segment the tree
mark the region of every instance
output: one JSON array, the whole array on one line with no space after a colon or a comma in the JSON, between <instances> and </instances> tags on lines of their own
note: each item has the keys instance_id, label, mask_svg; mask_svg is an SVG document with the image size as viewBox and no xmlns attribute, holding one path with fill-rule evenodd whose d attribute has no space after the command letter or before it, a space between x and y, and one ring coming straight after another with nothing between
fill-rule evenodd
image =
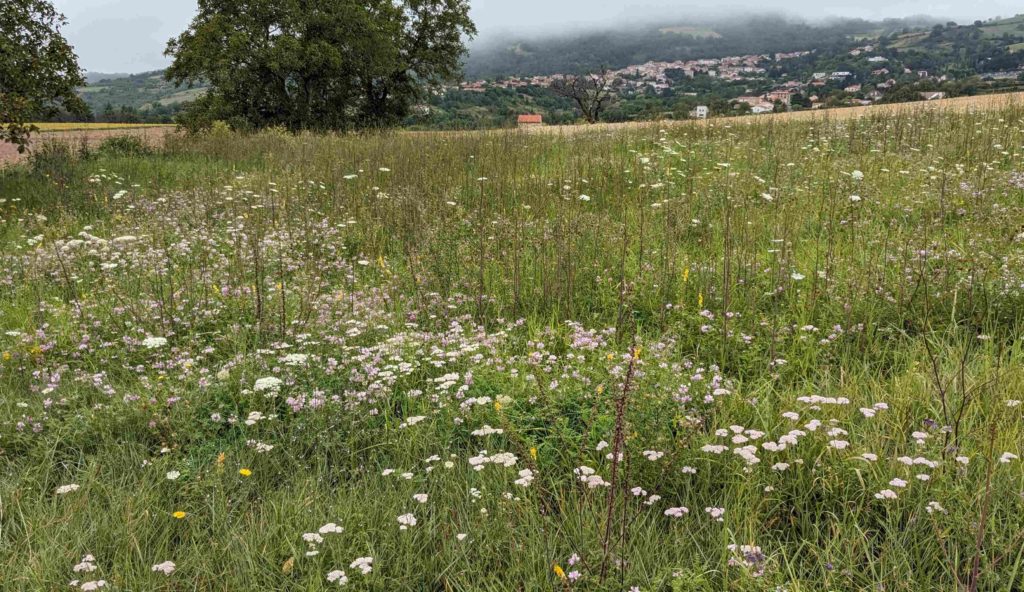
<instances>
[{"instance_id":1,"label":"tree","mask_svg":"<svg viewBox=\"0 0 1024 592\"><path fill-rule=\"evenodd\" d=\"M165 53L175 60L165 74L170 81L191 86L201 80L209 82L211 90L187 109L186 117L199 127L218 119L250 127L284 126L290 129L345 129L394 125L408 114L413 103L425 99L428 90L453 79L460 73L460 60L465 51L463 39L476 33L466 0L199 0L199 12L187 30L169 42Z\"/></svg>"},{"instance_id":2,"label":"tree","mask_svg":"<svg viewBox=\"0 0 1024 592\"><path fill-rule=\"evenodd\" d=\"M0 140L16 144L20 153L27 149L29 137L38 129L30 122L56 115L62 107L71 113L83 115L88 113L88 108L75 92L75 88L85 84L73 50L58 29L67 21L56 11L48 0L3 0L0 4Z\"/></svg>"},{"instance_id":3,"label":"tree","mask_svg":"<svg viewBox=\"0 0 1024 592\"><path fill-rule=\"evenodd\" d=\"M557 95L568 98L574 101L589 124L599 121L602 112L614 98L614 91L607 69L602 68L600 72L584 75L562 77L553 81L550 88Z\"/></svg>"}]
</instances>

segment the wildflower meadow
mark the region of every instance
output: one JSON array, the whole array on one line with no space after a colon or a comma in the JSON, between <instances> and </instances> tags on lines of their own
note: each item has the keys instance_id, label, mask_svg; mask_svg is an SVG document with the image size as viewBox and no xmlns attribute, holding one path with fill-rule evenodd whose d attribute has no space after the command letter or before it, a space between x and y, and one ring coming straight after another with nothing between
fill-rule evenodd
<instances>
[{"instance_id":1,"label":"wildflower meadow","mask_svg":"<svg viewBox=\"0 0 1024 592\"><path fill-rule=\"evenodd\" d=\"M98 149L48 146L0 177L0 589L110 591L277 590L657 592L1023 590L1024 577L1024 103L981 110L872 112L856 118L732 119L555 134L526 133L238 134L219 127L204 136L170 138L160 150L121 140Z\"/></svg>"}]
</instances>

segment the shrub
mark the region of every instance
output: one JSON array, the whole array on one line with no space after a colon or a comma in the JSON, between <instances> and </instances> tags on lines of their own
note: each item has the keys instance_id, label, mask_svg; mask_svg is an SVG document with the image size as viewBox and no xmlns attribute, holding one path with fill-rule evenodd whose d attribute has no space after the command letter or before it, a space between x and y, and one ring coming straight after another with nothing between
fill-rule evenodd
<instances>
[{"instance_id":1,"label":"shrub","mask_svg":"<svg viewBox=\"0 0 1024 592\"><path fill-rule=\"evenodd\" d=\"M32 150L28 158L29 167L33 175L50 179L59 184L63 185L67 183L70 178L75 160L74 151L68 143L56 141L45 141L36 148Z\"/></svg>"},{"instance_id":2,"label":"shrub","mask_svg":"<svg viewBox=\"0 0 1024 592\"><path fill-rule=\"evenodd\" d=\"M101 143L98 150L100 154L111 156L144 156L152 153L152 150L140 137L132 135L123 135L107 138Z\"/></svg>"}]
</instances>

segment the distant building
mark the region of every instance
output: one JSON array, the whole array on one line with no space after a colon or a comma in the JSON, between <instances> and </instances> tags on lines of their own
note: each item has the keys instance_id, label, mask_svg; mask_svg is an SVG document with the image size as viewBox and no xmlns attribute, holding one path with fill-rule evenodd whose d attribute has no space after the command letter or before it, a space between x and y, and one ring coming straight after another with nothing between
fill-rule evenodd
<instances>
[{"instance_id":1,"label":"distant building","mask_svg":"<svg viewBox=\"0 0 1024 592\"><path fill-rule=\"evenodd\" d=\"M862 85L858 84L854 84L846 87L845 87L844 91L848 93L857 93L861 91L862 87Z\"/></svg>"},{"instance_id":2,"label":"distant building","mask_svg":"<svg viewBox=\"0 0 1024 592\"><path fill-rule=\"evenodd\" d=\"M753 107L760 104L764 102L762 98L758 96L741 96L732 100L739 103L745 103Z\"/></svg>"},{"instance_id":3,"label":"distant building","mask_svg":"<svg viewBox=\"0 0 1024 592\"><path fill-rule=\"evenodd\" d=\"M709 114L709 107L704 105L700 105L693 109L690 113L691 117L698 119L706 119Z\"/></svg>"},{"instance_id":4,"label":"distant building","mask_svg":"<svg viewBox=\"0 0 1024 592\"><path fill-rule=\"evenodd\" d=\"M751 113L755 114L759 114L770 113L774 111L774 104L770 103L760 103L751 107Z\"/></svg>"},{"instance_id":5,"label":"distant building","mask_svg":"<svg viewBox=\"0 0 1024 592\"><path fill-rule=\"evenodd\" d=\"M788 89L783 89L781 90L774 90L767 93L764 97L766 100L772 102L779 101L786 105L791 103L792 92Z\"/></svg>"},{"instance_id":6,"label":"distant building","mask_svg":"<svg viewBox=\"0 0 1024 592\"><path fill-rule=\"evenodd\" d=\"M520 128L525 128L538 127L543 125L543 117L539 114L526 114L518 116L517 125Z\"/></svg>"},{"instance_id":7,"label":"distant building","mask_svg":"<svg viewBox=\"0 0 1024 592\"><path fill-rule=\"evenodd\" d=\"M928 92L920 92L919 94L923 100L929 101L933 100L937 100L946 98L946 92L934 92L930 91Z\"/></svg>"}]
</instances>

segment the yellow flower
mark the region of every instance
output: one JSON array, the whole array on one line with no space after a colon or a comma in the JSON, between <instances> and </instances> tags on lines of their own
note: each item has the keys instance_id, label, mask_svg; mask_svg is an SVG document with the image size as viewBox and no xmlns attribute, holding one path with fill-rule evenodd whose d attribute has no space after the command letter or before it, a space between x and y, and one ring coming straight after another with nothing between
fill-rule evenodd
<instances>
[{"instance_id":1,"label":"yellow flower","mask_svg":"<svg viewBox=\"0 0 1024 592\"><path fill-rule=\"evenodd\" d=\"M634 348L633 357L634 360L639 360L642 348L641 346L636 346L638 347Z\"/></svg>"},{"instance_id":2,"label":"yellow flower","mask_svg":"<svg viewBox=\"0 0 1024 592\"><path fill-rule=\"evenodd\" d=\"M252 475L252 471L247 468L243 468L239 470L239 474L244 477L248 477Z\"/></svg>"},{"instance_id":3,"label":"yellow flower","mask_svg":"<svg viewBox=\"0 0 1024 592\"><path fill-rule=\"evenodd\" d=\"M690 270L688 266L687 268L684 269L683 277L683 281L685 284L688 280L690 274Z\"/></svg>"},{"instance_id":4,"label":"yellow flower","mask_svg":"<svg viewBox=\"0 0 1024 592\"><path fill-rule=\"evenodd\" d=\"M564 571L559 565L555 564L553 567L553 571L559 579L565 580L566 579L566 575Z\"/></svg>"},{"instance_id":5,"label":"yellow flower","mask_svg":"<svg viewBox=\"0 0 1024 592\"><path fill-rule=\"evenodd\" d=\"M494 407L496 411L501 411L502 407L502 405L500 401L495 401L494 403Z\"/></svg>"},{"instance_id":6,"label":"yellow flower","mask_svg":"<svg viewBox=\"0 0 1024 592\"><path fill-rule=\"evenodd\" d=\"M536 461L537 459L537 449L536 447L532 447L529 449L529 453L533 460Z\"/></svg>"},{"instance_id":7,"label":"yellow flower","mask_svg":"<svg viewBox=\"0 0 1024 592\"><path fill-rule=\"evenodd\" d=\"M5 350L2 354L2 360L7 361L11 360L11 353Z\"/></svg>"},{"instance_id":8,"label":"yellow flower","mask_svg":"<svg viewBox=\"0 0 1024 592\"><path fill-rule=\"evenodd\" d=\"M600 386L599 384L596 390L596 393L599 395L603 394L604 390L604 386L602 383Z\"/></svg>"},{"instance_id":9,"label":"yellow flower","mask_svg":"<svg viewBox=\"0 0 1024 592\"><path fill-rule=\"evenodd\" d=\"M704 299L702 292L698 297L698 308L702 308L703 307Z\"/></svg>"},{"instance_id":10,"label":"yellow flower","mask_svg":"<svg viewBox=\"0 0 1024 592\"><path fill-rule=\"evenodd\" d=\"M173 512L172 516L176 519L184 519L187 515L187 513L181 510Z\"/></svg>"}]
</instances>

